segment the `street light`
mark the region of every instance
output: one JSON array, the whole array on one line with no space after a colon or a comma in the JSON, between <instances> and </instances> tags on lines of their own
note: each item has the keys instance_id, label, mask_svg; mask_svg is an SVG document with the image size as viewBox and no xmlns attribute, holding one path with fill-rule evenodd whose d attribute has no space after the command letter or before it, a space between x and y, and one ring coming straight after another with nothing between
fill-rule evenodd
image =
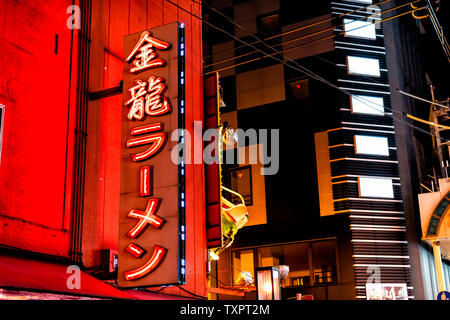
<instances>
[{"instance_id":1,"label":"street light","mask_svg":"<svg viewBox=\"0 0 450 320\"><path fill-rule=\"evenodd\" d=\"M257 294L258 300L281 300L280 280L280 276L279 269L275 267L265 267L261 268L256 268L256 282Z\"/></svg>"}]
</instances>

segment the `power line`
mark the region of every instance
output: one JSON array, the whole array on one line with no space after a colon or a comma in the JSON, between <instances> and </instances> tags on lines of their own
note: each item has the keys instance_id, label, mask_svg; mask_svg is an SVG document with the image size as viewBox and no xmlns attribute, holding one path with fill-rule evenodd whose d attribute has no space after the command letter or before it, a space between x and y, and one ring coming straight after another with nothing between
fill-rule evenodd
<instances>
[{"instance_id":1,"label":"power line","mask_svg":"<svg viewBox=\"0 0 450 320\"><path fill-rule=\"evenodd\" d=\"M348 95L353 97L361 102L365 102L361 100L365 100L366 104L367 105L372 108L375 109L375 107L373 107L367 104L367 102L374 104L379 107L381 106L380 105L356 95L353 95L347 91L340 88L329 82L325 79L322 78L322 80L318 78L315 79L318 80L328 84L329 85L343 92ZM229 17L218 11L210 6L212 10L218 13L224 17L230 22L246 32L248 34L249 34L254 38L268 47L279 53L278 51L271 46L267 44L262 40L257 37L257 36L250 34L250 32L234 21ZM403 119L396 118L397 120L425 133L432 135L431 133L423 129L410 124L408 122L401 120ZM403 117L404 113L395 110L387 107L384 107L392 112L392 113L397 112L401 114ZM395 16L376 22L381 23L382 21L386 21L394 18ZM298 66L301 67L298 63L287 57L288 59L289 60ZM408 3L403 5L401 6L404 6L410 4ZM333 64L333 63L327 60L324 61L326 61ZM403 15L404 14L400 14L399 16ZM373 79L368 78L368 79L373 80ZM420 8L415 9L419 10ZM388 11L387 9L385 12ZM394 118L394 116L391 117ZM413 11L415 10L410 10Z\"/></svg>"},{"instance_id":2,"label":"power line","mask_svg":"<svg viewBox=\"0 0 450 320\"><path fill-rule=\"evenodd\" d=\"M249 44L226 31L218 27L187 10L175 3L169 0L165 0L185 12L207 24L213 28L226 34L232 38L242 43L247 45L260 52L264 55L273 59L293 69L309 76L312 78L324 83L342 92L351 97L353 97L362 102L364 100L369 103L367 106L371 107L369 104L374 104L373 102L369 101L358 96L353 95L348 91L339 87L327 80L316 74L294 61L294 63L298 66L297 68L273 56L275 54L268 54L261 50L257 48L253 45ZM394 117L394 114L390 115L386 114L388 116L394 119L395 118L400 122L417 130L425 133L429 135L434 136L434 135L427 131L413 125L407 122L402 119ZM400 14L376 22L373 24L379 23L390 20L409 13L422 9L423 8L419 8ZM405 113L391 109L392 112L397 112L403 115ZM371 108L375 109L375 107Z\"/></svg>"},{"instance_id":3,"label":"power line","mask_svg":"<svg viewBox=\"0 0 450 320\"><path fill-rule=\"evenodd\" d=\"M208 300L208 298L204 296L198 295L185 289L179 285L175 285L176 287L185 292L195 297L196 297L200 298L204 300Z\"/></svg>"},{"instance_id":4,"label":"power line","mask_svg":"<svg viewBox=\"0 0 450 320\"><path fill-rule=\"evenodd\" d=\"M283 46L287 44L291 43L314 36L321 33L334 30L335 26L331 26L333 27L328 28L309 34L299 37L274 45L273 47L277 47L283 45ZM204 69L215 65L224 63L229 61L247 56L258 52L254 51L229 58L204 66ZM379 13L375 13L369 16L360 18L361 19L353 20L351 23L358 21L365 20L371 17L379 15L386 12L391 11L404 6L402 5ZM319 39L299 45L300 46L329 39L335 36L329 36L324 38ZM280 52L284 52L296 47L298 46L293 46L293 47L286 49ZM236 50L246 46L241 46L241 47L229 49L230 50ZM351 30L348 31L352 31L366 26L362 26ZM349 23L344 23L337 26L343 26ZM221 54L216 52L214 55ZM251 43L252 44L259 43L257 42Z\"/></svg>"},{"instance_id":5,"label":"power line","mask_svg":"<svg viewBox=\"0 0 450 320\"><path fill-rule=\"evenodd\" d=\"M304 43L293 46L280 51L278 52L283 53L293 49L319 42L330 39L340 35L345 34L345 31L342 31L336 34ZM274 45L273 47L284 45L298 41L327 31L331 31L335 29L335 26L329 28L310 34ZM395 10L410 4L410 2L393 8L388 9L379 13L376 13L369 16L354 20L348 23L344 23L338 26L343 26L347 24L353 23L357 21L365 20L372 17ZM203 67L204 69L215 65L220 64L246 56L256 53L256 51L251 52L229 58L207 65ZM217 71L222 71L231 68L235 67L236 65L232 65L226 67L209 72L210 73ZM240 65L258 60L265 57L257 57L257 58L250 60L247 62L243 62L236 64ZM367 26L363 25L347 31L348 32L356 30ZM372 23L375 24L380 23L388 20L392 18L392 17ZM419 9L415 9L402 14L401 15L413 12ZM419 1L417 0L412 3Z\"/></svg>"},{"instance_id":6,"label":"power line","mask_svg":"<svg viewBox=\"0 0 450 320\"><path fill-rule=\"evenodd\" d=\"M362 11L364 9L368 10L367 9L372 6L372 4L367 6L358 8L358 9L342 14L336 17L333 17L313 23L288 31L276 35L270 36L262 40L266 41L274 39L284 35L290 34L298 31L313 27L314 26L319 25L326 22L331 21L338 18L341 18L347 15ZM224 53L233 50L237 50L246 46L247 45L245 45L238 47L234 48L226 49L216 52L214 54L204 57L205 59L210 57L214 55ZM386 3L391 1L393 0L385 0L377 4L378 5ZM211 8L213 8L208 4L207 4L202 0L205 4ZM192 0L194 2L198 4L200 4L199 2ZM250 44L255 44L259 42L257 41Z\"/></svg>"}]
</instances>

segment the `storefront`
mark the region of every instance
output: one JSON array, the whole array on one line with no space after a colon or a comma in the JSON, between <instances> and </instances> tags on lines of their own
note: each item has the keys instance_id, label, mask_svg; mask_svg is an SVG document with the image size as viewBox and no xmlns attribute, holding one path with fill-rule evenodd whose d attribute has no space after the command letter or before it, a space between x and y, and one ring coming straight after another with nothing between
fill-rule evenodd
<instances>
[{"instance_id":1,"label":"storefront","mask_svg":"<svg viewBox=\"0 0 450 320\"><path fill-rule=\"evenodd\" d=\"M131 172L137 167L123 166L121 180L121 151L125 152L120 127L126 130L122 115L127 115L130 84L136 79L124 78L124 66L132 69L133 58L147 50L138 47L153 42L139 43L139 36L147 30L169 46L155 46L159 59L149 56L152 61L164 61L155 74L145 74L145 82L154 75L156 80L149 91L165 83L171 115L152 114L168 140L174 128L190 128L194 122L203 120L201 56L201 22L167 1L50 1L32 2L3 1L0 5L1 34L0 87L1 122L3 130L0 173L0 244L5 255L0 256L2 297L14 299L56 298L90 298L141 299L201 298L206 296L207 276L204 195L204 169L202 164L173 166L174 172L173 195L168 194L164 178L170 171L167 167L174 142L165 140L163 151L153 158L156 162L139 162L144 169L151 168L143 181L149 193L137 194L134 200L124 199L126 176L133 182L139 180L139 171ZM131 210L146 212L143 202L154 203L148 198L160 201L158 215L164 222L161 230L143 225L134 238L125 239L127 232L137 222L145 225L145 218L128 218L127 213ZM155 248L165 248L164 259L159 260L160 267L139 275L146 281L137 284L137 277L125 277L124 272L154 263ZM67 279L72 275L66 272L70 266L80 266L81 289L68 289ZM190 1L178 4L201 16L201 6ZM124 249L130 243L145 250L137 257ZM138 141L131 151L138 155L150 146ZM133 133L124 131L123 139L147 137ZM117 257L120 263L118 283L114 282ZM131 128L149 124L132 119ZM148 109L162 111L160 104L156 103ZM159 26L169 26L172 30L159 32ZM161 293L157 295L146 289L149 285ZM178 207L172 212L168 205L173 203ZM137 35L124 47L124 40ZM178 116L179 122L170 115Z\"/></svg>"}]
</instances>

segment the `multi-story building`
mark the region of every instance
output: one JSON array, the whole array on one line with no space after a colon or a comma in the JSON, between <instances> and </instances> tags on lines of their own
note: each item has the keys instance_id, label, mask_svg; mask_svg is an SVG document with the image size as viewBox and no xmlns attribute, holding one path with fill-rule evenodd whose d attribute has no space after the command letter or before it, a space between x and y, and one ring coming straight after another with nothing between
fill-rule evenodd
<instances>
[{"instance_id":1,"label":"multi-story building","mask_svg":"<svg viewBox=\"0 0 450 320\"><path fill-rule=\"evenodd\" d=\"M415 18L423 14L417 7L401 1L373 1L369 0L297 2L287 1L217 1L204 5L204 19L225 30L226 34L209 25L204 26L204 74L219 73L223 101L220 118L236 129L279 129L279 171L274 175L261 175L258 164L225 165L223 177L226 185L244 195L249 211L249 222L239 233L233 246L224 251L213 270L216 286L233 286L242 271L250 272L254 278L256 267L287 265L290 271L283 283L283 299L295 298L297 293L313 295L314 299L367 299L366 283L401 284L409 299L435 299L437 291L433 259L427 244L421 241L419 208L417 198L421 183L420 168L428 154L417 155L417 145L427 148L430 142L421 135L424 128L404 116L408 113L428 118L420 102L402 96L397 89L428 97L421 43L424 37L434 37L433 33ZM236 147L249 149L256 142L240 141ZM444 264L444 273L449 286L448 260ZM218 294L217 299L229 299L233 296ZM245 298L253 298L252 293L246 293Z\"/></svg>"},{"instance_id":2,"label":"multi-story building","mask_svg":"<svg viewBox=\"0 0 450 320\"><path fill-rule=\"evenodd\" d=\"M255 299L256 288L242 280L255 278L256 267L289 266L289 272L282 282L282 299L296 298L297 294L316 299L367 299L366 284L397 285L397 298L433 299L442 283L437 286L433 254L422 238L425 229L435 235L446 210L445 179L439 193L430 193L428 212L436 212L430 225L420 220L418 195L431 167L428 128L404 117L408 113L423 119L428 117L424 104L401 95L396 88L427 98L426 71L434 80L442 73L423 63L424 37L433 35L417 5L397 0L320 0L312 2L283 0L141 0L19 1L0 1L0 299L68 299L101 298L140 299ZM222 166L206 163L202 148L210 146L195 129L225 128L218 121L240 131L237 144L226 129ZM223 204L244 201L249 219L228 248L220 231ZM140 114L136 86L150 83L158 87L159 105L149 92L142 94L155 108ZM181 164L168 159L177 144L185 146L189 140L194 147L184 149ZM135 164L129 147L142 153L149 152L157 160ZM444 280L449 288L449 267L446 241L442 241ZM176 127L186 129L178 139L164 142ZM152 71L142 80L139 70L143 65ZM166 149L161 152L145 149L152 143ZM437 91L446 89L443 77L436 82ZM132 266L139 269L128 278L124 273ZM218 73L220 86L211 81ZM156 66L145 65L158 57ZM159 223L148 228L148 220Z\"/></svg>"}]
</instances>

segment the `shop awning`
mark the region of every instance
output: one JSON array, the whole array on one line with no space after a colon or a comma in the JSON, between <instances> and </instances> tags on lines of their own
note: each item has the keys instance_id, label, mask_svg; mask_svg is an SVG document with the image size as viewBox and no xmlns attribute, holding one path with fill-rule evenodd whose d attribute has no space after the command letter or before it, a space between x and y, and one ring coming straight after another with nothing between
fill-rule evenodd
<instances>
[{"instance_id":1,"label":"shop awning","mask_svg":"<svg viewBox=\"0 0 450 320\"><path fill-rule=\"evenodd\" d=\"M66 282L72 273L67 273L67 265L60 264L10 256L6 255L0 255L0 288L10 288L42 292L57 293L61 294L113 299L138 299L138 298L111 286L82 271L80 273L80 288L69 289Z\"/></svg>"},{"instance_id":2,"label":"shop awning","mask_svg":"<svg viewBox=\"0 0 450 320\"><path fill-rule=\"evenodd\" d=\"M162 294L139 290L120 290L92 276L85 272L80 271L80 288L69 289L67 285L67 280L74 272L68 272L68 265L31 259L0 254L0 288L9 289L10 296L19 295L27 291L45 293L51 293L51 295L42 294L42 299L58 299L58 295L65 295L60 299L66 299L68 295L108 299L156 300L190 300L186 297ZM4 297L6 291L0 292ZM36 294L31 297L36 299Z\"/></svg>"}]
</instances>

